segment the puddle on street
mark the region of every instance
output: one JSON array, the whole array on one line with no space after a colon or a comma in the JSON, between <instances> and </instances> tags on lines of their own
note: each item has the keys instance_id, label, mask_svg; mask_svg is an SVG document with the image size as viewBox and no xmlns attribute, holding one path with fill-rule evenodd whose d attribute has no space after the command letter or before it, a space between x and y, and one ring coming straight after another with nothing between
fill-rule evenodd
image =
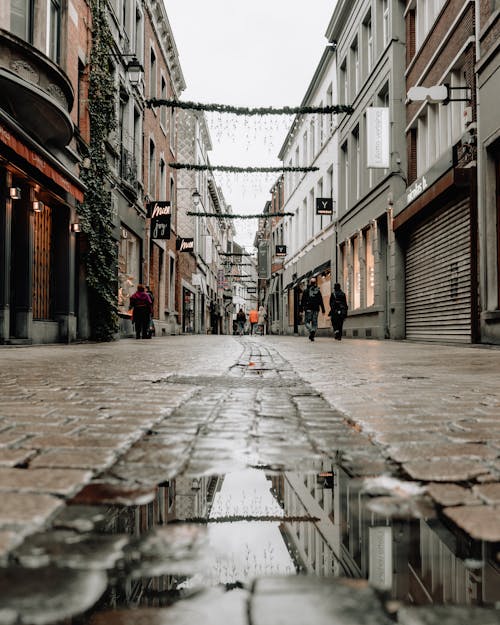
<instances>
[{"instance_id":1,"label":"puddle on street","mask_svg":"<svg viewBox=\"0 0 500 625\"><path fill-rule=\"evenodd\" d=\"M226 589L249 588L254 577L306 574L365 579L389 598L408 604L459 604L493 606L500 601L499 544L478 542L446 524L419 491L367 486L367 482L349 477L341 468L325 462L304 473L250 469L221 476L181 476L154 489L126 489L116 485L96 485L55 519L52 531L30 537L12 555L0 581L11 601L2 600L2 610L20 609L27 624L36 610L38 623L88 624L93 614L104 610L137 607L161 607L194 595L201 589L225 584Z\"/></svg>"}]
</instances>

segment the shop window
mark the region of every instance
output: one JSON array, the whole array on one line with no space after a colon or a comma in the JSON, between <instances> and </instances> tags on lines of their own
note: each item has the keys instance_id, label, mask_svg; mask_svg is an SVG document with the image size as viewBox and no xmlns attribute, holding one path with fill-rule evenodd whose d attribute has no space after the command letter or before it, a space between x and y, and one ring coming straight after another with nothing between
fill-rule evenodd
<instances>
[{"instance_id":1,"label":"shop window","mask_svg":"<svg viewBox=\"0 0 500 625\"><path fill-rule=\"evenodd\" d=\"M140 280L140 261L141 243L140 239L129 230L121 226L120 233L118 264L118 308L120 313L126 313L129 308L129 301L130 297L135 291L136 287Z\"/></svg>"},{"instance_id":2,"label":"shop window","mask_svg":"<svg viewBox=\"0 0 500 625\"><path fill-rule=\"evenodd\" d=\"M353 309L360 308L361 304L361 277L359 255L360 249L359 242L359 238L358 236L353 239L353 278L354 282L353 287Z\"/></svg>"},{"instance_id":3,"label":"shop window","mask_svg":"<svg viewBox=\"0 0 500 625\"><path fill-rule=\"evenodd\" d=\"M375 300L374 295L375 293L375 282L373 244L372 238L373 238L371 229L365 232L365 247L366 269L366 307L374 306Z\"/></svg>"},{"instance_id":4,"label":"shop window","mask_svg":"<svg viewBox=\"0 0 500 625\"><path fill-rule=\"evenodd\" d=\"M189 290L183 287L183 299L182 322L182 328L184 333L194 333L194 324L195 302L195 294Z\"/></svg>"}]
</instances>

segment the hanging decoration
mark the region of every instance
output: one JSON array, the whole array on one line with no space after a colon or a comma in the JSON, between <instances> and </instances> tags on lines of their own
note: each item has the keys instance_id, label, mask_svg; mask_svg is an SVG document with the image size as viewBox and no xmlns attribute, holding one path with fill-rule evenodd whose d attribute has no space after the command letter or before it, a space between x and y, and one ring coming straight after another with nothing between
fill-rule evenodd
<instances>
[{"instance_id":1,"label":"hanging decoration","mask_svg":"<svg viewBox=\"0 0 500 625\"><path fill-rule=\"evenodd\" d=\"M239 257L242 256L252 256L252 254L245 252L239 252L241 253L233 252L220 252L219 254L222 256L235 256Z\"/></svg>"},{"instance_id":2,"label":"hanging decoration","mask_svg":"<svg viewBox=\"0 0 500 625\"><path fill-rule=\"evenodd\" d=\"M236 115L252 116L257 115L294 115L317 114L337 114L339 113L352 114L354 108L349 105L305 106L291 107L287 106L279 108L271 107L259 107L253 108L219 104L214 103L207 104L189 101L182 101L160 98L152 98L145 101L148 108L161 106L165 106L169 108L175 108L209 112L228 113Z\"/></svg>"},{"instance_id":3,"label":"hanging decoration","mask_svg":"<svg viewBox=\"0 0 500 625\"><path fill-rule=\"evenodd\" d=\"M266 167L241 167L218 165L194 164L173 162L168 165L173 169L185 169L195 171L216 171L238 173L255 173L286 172L304 172L319 171L319 167L299 167L276 166Z\"/></svg>"},{"instance_id":4,"label":"hanging decoration","mask_svg":"<svg viewBox=\"0 0 500 625\"><path fill-rule=\"evenodd\" d=\"M244 214L223 213L209 212L199 211L201 212L193 211L187 211L187 216L208 217L216 217L222 219L266 219L272 217L278 217L291 216L295 213L288 212L270 213L263 214L263 213L243 215Z\"/></svg>"}]
</instances>

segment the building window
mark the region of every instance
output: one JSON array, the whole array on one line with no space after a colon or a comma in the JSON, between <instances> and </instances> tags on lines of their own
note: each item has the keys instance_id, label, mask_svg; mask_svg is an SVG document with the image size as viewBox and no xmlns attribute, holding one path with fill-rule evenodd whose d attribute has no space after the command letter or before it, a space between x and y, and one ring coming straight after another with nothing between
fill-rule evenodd
<instances>
[{"instance_id":1,"label":"building window","mask_svg":"<svg viewBox=\"0 0 500 625\"><path fill-rule=\"evenodd\" d=\"M308 135L306 130L303 135L303 152L302 156L303 160L303 165L304 167L308 166Z\"/></svg>"},{"instance_id":2,"label":"building window","mask_svg":"<svg viewBox=\"0 0 500 625\"><path fill-rule=\"evenodd\" d=\"M170 121L169 132L170 145L172 152L175 152L176 138L176 109L171 107L170 106L169 113L169 117Z\"/></svg>"},{"instance_id":3,"label":"building window","mask_svg":"<svg viewBox=\"0 0 500 625\"><path fill-rule=\"evenodd\" d=\"M143 26L143 19L142 14L136 6L135 23L135 52L137 59L143 62L143 51L144 47L143 43L144 39Z\"/></svg>"},{"instance_id":4,"label":"building window","mask_svg":"<svg viewBox=\"0 0 500 625\"><path fill-rule=\"evenodd\" d=\"M417 49L421 46L434 24L446 0L416 0L416 9L415 14L416 24L416 45Z\"/></svg>"},{"instance_id":5,"label":"building window","mask_svg":"<svg viewBox=\"0 0 500 625\"><path fill-rule=\"evenodd\" d=\"M159 199L162 201L166 200L167 193L166 184L166 165L165 160L161 157L159 167L159 182L160 186L159 193Z\"/></svg>"},{"instance_id":6,"label":"building window","mask_svg":"<svg viewBox=\"0 0 500 625\"><path fill-rule=\"evenodd\" d=\"M167 106L160 106L160 123L164 131L166 132L167 124ZM161 79L161 90L160 99L167 99L167 89L165 77L162 74Z\"/></svg>"},{"instance_id":7,"label":"building window","mask_svg":"<svg viewBox=\"0 0 500 625\"><path fill-rule=\"evenodd\" d=\"M330 84L327 90L326 102L327 106L332 106L333 104L333 88L331 84ZM328 117L328 122L329 126L328 131L329 135L333 134L334 126L334 114L330 113Z\"/></svg>"},{"instance_id":8,"label":"building window","mask_svg":"<svg viewBox=\"0 0 500 625\"><path fill-rule=\"evenodd\" d=\"M390 15L389 0L382 0L382 25L383 43L384 49L388 45L390 36ZM426 2L429 0L425 0Z\"/></svg>"},{"instance_id":9,"label":"building window","mask_svg":"<svg viewBox=\"0 0 500 625\"><path fill-rule=\"evenodd\" d=\"M313 119L310 123L309 137L310 145L310 154L311 162L313 162L316 154L315 133L315 124Z\"/></svg>"},{"instance_id":10,"label":"building window","mask_svg":"<svg viewBox=\"0 0 500 625\"><path fill-rule=\"evenodd\" d=\"M359 92L360 84L360 75L359 58L359 54L358 39L356 38L353 43L351 47L351 74L352 78L353 98Z\"/></svg>"},{"instance_id":11,"label":"building window","mask_svg":"<svg viewBox=\"0 0 500 625\"><path fill-rule=\"evenodd\" d=\"M365 35L367 50L366 48L367 60L367 73L369 74L373 67L374 52L373 47L373 30L372 26L371 13L369 13L366 19L365 24Z\"/></svg>"},{"instance_id":12,"label":"building window","mask_svg":"<svg viewBox=\"0 0 500 625\"><path fill-rule=\"evenodd\" d=\"M361 196L361 153L360 148L359 125L354 130L352 134L353 146L353 170L352 174L354 189L354 196L357 201Z\"/></svg>"},{"instance_id":13,"label":"building window","mask_svg":"<svg viewBox=\"0 0 500 625\"><path fill-rule=\"evenodd\" d=\"M156 168L155 164L156 162L155 145L153 141L154 140L150 140L149 149L149 165L148 174L149 172L148 181L148 192L151 198L152 199L156 199L156 193L155 178Z\"/></svg>"},{"instance_id":14,"label":"building window","mask_svg":"<svg viewBox=\"0 0 500 625\"><path fill-rule=\"evenodd\" d=\"M347 141L341 146L341 163L342 171L341 190L343 191L344 205L344 210L347 211L349 207L350 198L349 189L349 158L348 145Z\"/></svg>"},{"instance_id":15,"label":"building window","mask_svg":"<svg viewBox=\"0 0 500 625\"><path fill-rule=\"evenodd\" d=\"M156 82L157 84L156 75L157 71L156 66L156 56L154 51L151 47L150 54L150 70L149 74L150 74L149 78L150 82L149 87L149 92L150 98L156 98L157 93L157 89Z\"/></svg>"},{"instance_id":16,"label":"building window","mask_svg":"<svg viewBox=\"0 0 500 625\"><path fill-rule=\"evenodd\" d=\"M341 104L349 104L348 76L347 69L347 64L345 58L340 67L340 78L339 93L341 100Z\"/></svg>"},{"instance_id":17,"label":"building window","mask_svg":"<svg viewBox=\"0 0 500 625\"><path fill-rule=\"evenodd\" d=\"M49 58L56 63L60 63L61 33L61 5L60 0L50 0L49 13L49 24L48 43L49 47L48 54Z\"/></svg>"},{"instance_id":18,"label":"building window","mask_svg":"<svg viewBox=\"0 0 500 625\"><path fill-rule=\"evenodd\" d=\"M11 0L10 5L10 29L13 34L30 43L33 43L33 29L34 7L34 0Z\"/></svg>"},{"instance_id":19,"label":"building window","mask_svg":"<svg viewBox=\"0 0 500 625\"><path fill-rule=\"evenodd\" d=\"M319 114L318 123L319 121L319 147L321 150L321 148L324 144L324 116L321 114ZM323 107L323 101L322 100L318 106Z\"/></svg>"},{"instance_id":20,"label":"building window","mask_svg":"<svg viewBox=\"0 0 500 625\"><path fill-rule=\"evenodd\" d=\"M141 246L139 237L135 236L131 231L122 226L120 229L120 237L118 255L118 306L119 312L126 313L129 309L129 303L130 297L135 291L136 286L140 280L140 258Z\"/></svg>"}]
</instances>

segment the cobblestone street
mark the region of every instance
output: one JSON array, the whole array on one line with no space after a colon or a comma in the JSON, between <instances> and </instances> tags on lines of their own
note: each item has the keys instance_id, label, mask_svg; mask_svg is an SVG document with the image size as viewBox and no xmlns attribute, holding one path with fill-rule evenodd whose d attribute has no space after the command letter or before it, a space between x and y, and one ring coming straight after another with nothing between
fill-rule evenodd
<instances>
[{"instance_id":1,"label":"cobblestone street","mask_svg":"<svg viewBox=\"0 0 500 625\"><path fill-rule=\"evenodd\" d=\"M313 343L298 337L177 336L144 341L2 349L0 436L0 588L0 624L56 623L74 617L74 623L111 624L249 623L374 624L378 623L480 625L499 623L500 463L500 349L488 348L320 338ZM262 555L267 565L256 562L239 570L208 575L213 548L207 538L213 526L220 524L229 546L232 526L245 536L241 523L278 526L290 553L290 565L280 561L274 546ZM457 572L421 591L416 590L417 569L421 566L420 587L426 585L425 558L446 572L445 556L429 556L423 545L438 524L451 539L443 539ZM239 498L234 488L251 478L252 495ZM433 594L439 584L451 587L441 598ZM417 561L412 557L415 536L421 541ZM346 511L354 500L361 504L358 512ZM363 522L370 537L363 546ZM371 557L385 560L378 569Z\"/></svg>"}]
</instances>

